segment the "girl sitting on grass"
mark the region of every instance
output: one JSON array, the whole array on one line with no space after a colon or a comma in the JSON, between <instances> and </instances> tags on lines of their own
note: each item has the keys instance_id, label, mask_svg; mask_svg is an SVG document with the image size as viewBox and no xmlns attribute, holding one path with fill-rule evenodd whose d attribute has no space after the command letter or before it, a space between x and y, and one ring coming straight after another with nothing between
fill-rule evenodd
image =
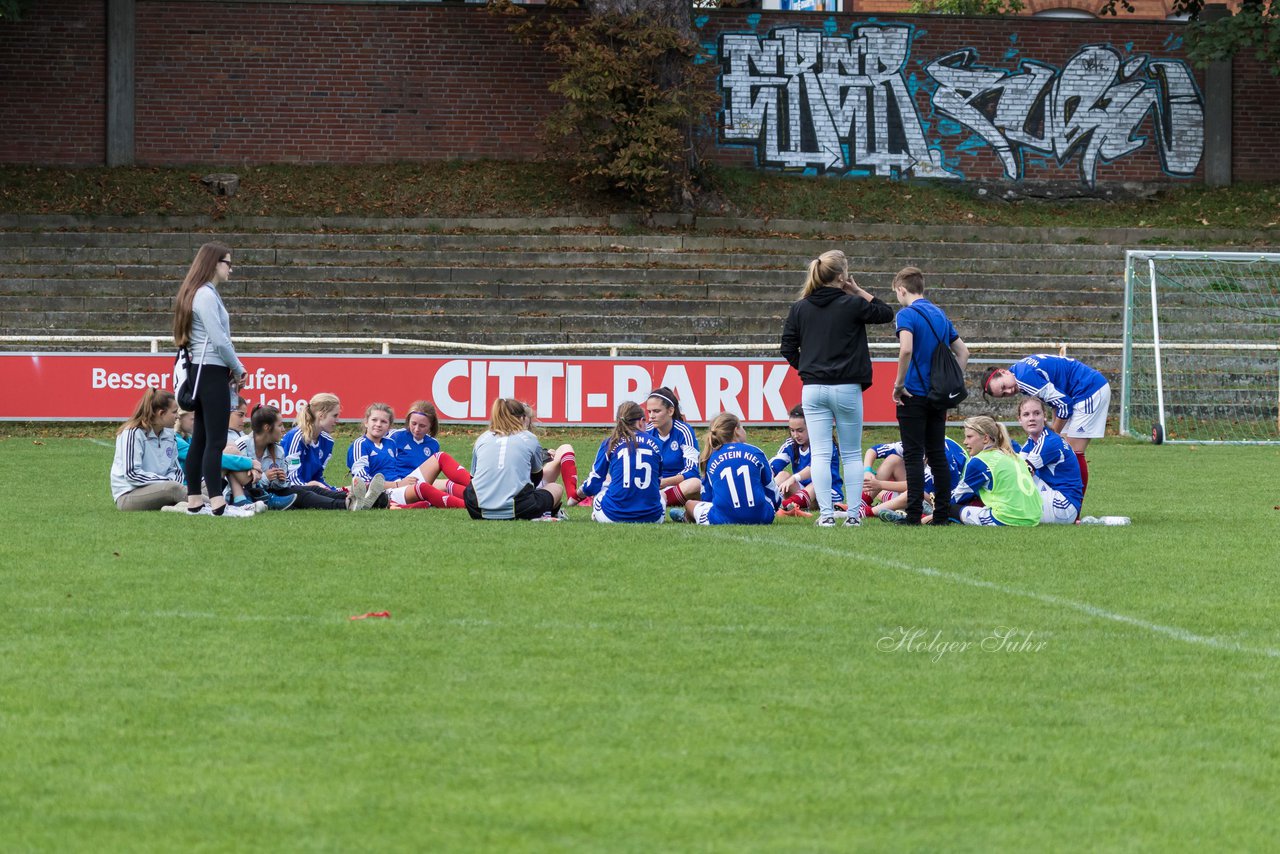
<instances>
[{"instance_id":1,"label":"girl sitting on grass","mask_svg":"<svg viewBox=\"0 0 1280 854\"><path fill-rule=\"evenodd\" d=\"M367 509L376 502L382 492L370 489L360 501L352 494L323 487L290 485L286 460L281 443L286 431L278 409L274 406L260 405L254 409L251 419L252 432L237 441L237 449L254 459L259 465L261 475L252 486L264 493L269 507L274 510L297 509L349 510L355 511Z\"/></svg>"},{"instance_id":2,"label":"girl sitting on grass","mask_svg":"<svg viewBox=\"0 0 1280 854\"><path fill-rule=\"evenodd\" d=\"M801 516L811 516L807 509L817 506L811 471L811 448L802 405L796 405L789 412L789 435L770 462L780 494L784 497L778 514ZM843 481L840 472L840 461L838 444L833 441L833 450L831 462L832 505L844 503ZM792 474L785 474L789 466Z\"/></svg>"},{"instance_id":3,"label":"girl sitting on grass","mask_svg":"<svg viewBox=\"0 0 1280 854\"><path fill-rule=\"evenodd\" d=\"M673 518L683 517L686 521L707 525L734 524L771 524L780 501L767 456L762 450L746 442L745 432L738 417L731 413L723 413L713 418L705 437L706 445L701 454L702 471L700 500L689 500L683 509L673 509Z\"/></svg>"},{"instance_id":4,"label":"girl sitting on grass","mask_svg":"<svg viewBox=\"0 0 1280 854\"><path fill-rule=\"evenodd\" d=\"M604 523L660 523L665 521L665 506L659 485L658 471L662 450L656 439L643 430L645 412L636 402L627 401L618 407L614 430L601 444L591 471L583 482L580 491L583 496L594 496L592 520Z\"/></svg>"},{"instance_id":5,"label":"girl sitting on grass","mask_svg":"<svg viewBox=\"0 0 1280 854\"><path fill-rule=\"evenodd\" d=\"M490 428L475 441L471 467L471 483L463 494L468 512L473 519L500 520L553 518L560 507L564 492L557 483L535 488L531 477L540 477L545 460L538 439L527 429L525 404L515 399L501 398L494 402L491 412Z\"/></svg>"},{"instance_id":6,"label":"girl sitting on grass","mask_svg":"<svg viewBox=\"0 0 1280 854\"><path fill-rule=\"evenodd\" d=\"M986 415L966 419L964 444L970 455L962 479L952 492L951 499L952 518L968 525L1003 526L1034 526L1039 523L1042 511L1039 491L1026 464L1014 451L1005 427ZM969 506L975 498L980 499L985 506Z\"/></svg>"},{"instance_id":7,"label":"girl sitting on grass","mask_svg":"<svg viewBox=\"0 0 1280 854\"><path fill-rule=\"evenodd\" d=\"M651 392L645 404L649 427L648 431L659 443L662 449L661 485L667 504L673 507L682 505L690 498L698 498L702 484L698 478L699 450L697 439L692 427L685 421L675 394L670 388L661 387Z\"/></svg>"},{"instance_id":8,"label":"girl sitting on grass","mask_svg":"<svg viewBox=\"0 0 1280 854\"><path fill-rule=\"evenodd\" d=\"M1044 402L1037 397L1024 397L1019 404L1018 413L1019 421L1027 436L1027 442L1020 447L1015 442L1013 447L1032 469L1033 477L1040 492L1042 507L1041 524L1074 524L1079 516L1083 497L1083 487L1080 469L1075 453L1062 437L1046 425L1047 415Z\"/></svg>"},{"instance_id":9,"label":"girl sitting on grass","mask_svg":"<svg viewBox=\"0 0 1280 854\"><path fill-rule=\"evenodd\" d=\"M543 448L543 464L540 477L531 478L535 484L540 487L555 483L558 479L563 481L568 506L574 506L580 502L582 498L579 494L575 451L572 445L566 443L558 446L554 451ZM536 428L536 410L525 402L525 429L534 432Z\"/></svg>"},{"instance_id":10,"label":"girl sitting on grass","mask_svg":"<svg viewBox=\"0 0 1280 854\"><path fill-rule=\"evenodd\" d=\"M471 480L470 473L448 454L442 452L436 438L439 423L436 409L429 400L417 400L412 403L404 427L389 433L388 440L396 449L397 467L386 475L390 478L387 494L393 508L425 509L430 507L463 508L462 493Z\"/></svg>"},{"instance_id":11,"label":"girl sitting on grass","mask_svg":"<svg viewBox=\"0 0 1280 854\"><path fill-rule=\"evenodd\" d=\"M138 403L132 416L118 430L110 476L111 492L117 508L123 511L154 511L186 500L187 491L178 459L178 451L173 428L178 418L178 405L172 392L149 387Z\"/></svg>"},{"instance_id":12,"label":"girl sitting on grass","mask_svg":"<svg viewBox=\"0 0 1280 854\"><path fill-rule=\"evenodd\" d=\"M295 426L284 435L282 442L285 458L290 462L288 473L289 485L300 486L305 485L327 489L333 489L324 479L324 470L333 453L335 443L330 432L335 428L341 413L341 402L335 394L321 392L311 397L309 401L300 403Z\"/></svg>"}]
</instances>

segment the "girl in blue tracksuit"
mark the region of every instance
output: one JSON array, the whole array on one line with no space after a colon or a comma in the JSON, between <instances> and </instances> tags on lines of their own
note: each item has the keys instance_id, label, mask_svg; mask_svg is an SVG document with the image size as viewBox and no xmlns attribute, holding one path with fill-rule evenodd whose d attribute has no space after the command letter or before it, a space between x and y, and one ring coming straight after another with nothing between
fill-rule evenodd
<instances>
[{"instance_id":1,"label":"girl in blue tracksuit","mask_svg":"<svg viewBox=\"0 0 1280 854\"><path fill-rule=\"evenodd\" d=\"M668 506L682 506L687 499L699 497L701 486L698 472L699 456L699 445L693 430L684 419L674 392L670 388L661 387L651 392L644 403L649 425L648 433L659 442L662 450L661 485Z\"/></svg>"},{"instance_id":2,"label":"girl in blue tracksuit","mask_svg":"<svg viewBox=\"0 0 1280 854\"><path fill-rule=\"evenodd\" d=\"M601 444L592 469L579 488L580 493L587 496L598 496L592 505L592 520L605 523L665 522L665 506L659 485L660 445L654 437L642 429L646 416L639 404L629 401L619 405L614 431Z\"/></svg>"},{"instance_id":3,"label":"girl in blue tracksuit","mask_svg":"<svg viewBox=\"0 0 1280 854\"><path fill-rule=\"evenodd\" d=\"M708 525L733 524L769 524L773 522L780 501L767 455L760 449L747 443L745 432L738 417L730 413L722 413L713 419L706 435L706 447L702 454L702 499L686 503L685 516L687 521Z\"/></svg>"}]
</instances>

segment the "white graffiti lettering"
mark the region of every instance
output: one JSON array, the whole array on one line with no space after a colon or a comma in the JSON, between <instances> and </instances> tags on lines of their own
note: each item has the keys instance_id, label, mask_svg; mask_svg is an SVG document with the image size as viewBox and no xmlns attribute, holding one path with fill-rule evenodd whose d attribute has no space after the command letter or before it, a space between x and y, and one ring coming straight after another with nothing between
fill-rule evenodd
<instances>
[{"instance_id":1,"label":"white graffiti lettering","mask_svg":"<svg viewBox=\"0 0 1280 854\"><path fill-rule=\"evenodd\" d=\"M1154 127L1163 168L1173 175L1194 175L1204 148L1204 114L1202 97L1185 63L1173 60L1150 60L1140 54L1126 60L1110 45L1091 45L1081 48L1059 74L1043 64L1023 61L1018 74L978 66L975 50L958 50L926 65L926 72L939 84L931 99L935 110L972 130L994 149L1008 178L1019 180L1024 176L1020 149L1053 155L1061 165L1079 154L1081 183L1093 187L1099 162L1111 162L1143 147L1148 140L1138 132L1148 113L1154 112Z\"/></svg>"},{"instance_id":2,"label":"white graffiti lettering","mask_svg":"<svg viewBox=\"0 0 1280 854\"><path fill-rule=\"evenodd\" d=\"M945 163L941 140L928 138L915 99L916 82L905 77L913 31L909 25L865 25L842 37L811 29L781 28L762 38L754 34L725 34L720 37L721 87L724 99L721 143L754 145L761 166L837 173L963 179L954 161ZM1054 157L1060 166L1078 156L1081 183L1094 187L1098 166L1137 152L1150 141L1141 129L1149 114L1162 166L1171 176L1194 176L1204 151L1204 99L1186 62L1136 55L1126 57L1109 45L1084 45L1061 69L1023 58L1015 70L979 66L975 49L956 50L923 66L933 84L931 103L934 113L974 134L958 146L958 151L989 144L1010 180L1024 179L1024 152Z\"/></svg>"},{"instance_id":3,"label":"white graffiti lettering","mask_svg":"<svg viewBox=\"0 0 1280 854\"><path fill-rule=\"evenodd\" d=\"M855 171L878 175L958 178L943 167L941 151L929 148L904 72L910 48L910 26L858 26L852 36L829 37L819 30L779 29L763 39L751 34L725 34L720 39L721 83L725 102L721 141L755 143L762 165L789 168L813 168L819 171Z\"/></svg>"}]
</instances>

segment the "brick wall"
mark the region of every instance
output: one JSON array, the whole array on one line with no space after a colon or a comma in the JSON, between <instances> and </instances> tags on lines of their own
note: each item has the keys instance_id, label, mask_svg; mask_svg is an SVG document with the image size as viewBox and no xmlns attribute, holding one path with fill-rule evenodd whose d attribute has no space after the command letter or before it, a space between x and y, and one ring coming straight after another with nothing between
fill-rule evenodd
<instances>
[{"instance_id":1,"label":"brick wall","mask_svg":"<svg viewBox=\"0 0 1280 854\"><path fill-rule=\"evenodd\" d=\"M105 3L76 0L41 0L31 4L27 16L19 22L0 22L0 163L101 164L105 158L105 78L106 74Z\"/></svg>"},{"instance_id":2,"label":"brick wall","mask_svg":"<svg viewBox=\"0 0 1280 854\"><path fill-rule=\"evenodd\" d=\"M892 53L885 40L904 27L902 68L822 67L850 78L829 110L810 98L820 85L802 64L775 68L775 110L743 121L721 140L714 155L723 161L840 174L929 174L971 180L1090 181L1194 182L1203 178L1203 158L1189 158L1195 139L1170 80L1203 97L1203 73L1158 61L1181 59L1178 25L1159 22L957 18L920 16L864 17L724 10L698 15L699 39L718 51L725 35L767 40L775 29L798 28L829 38L833 51L854 37L881 61ZM546 89L555 72L537 46L520 44L507 33L507 21L474 6L262 3L204 0L137 0L135 153L140 164L276 162L320 163L415 161L454 158L529 159L540 155L539 124L557 103ZM0 27L0 161L76 165L100 164L104 158L105 34L103 0L40 0L25 21ZM1279 81L1252 59L1236 59L1234 167L1237 180L1274 180L1280 173L1270 149L1280 125ZM939 103L940 82L926 67L964 48L971 52L970 68L949 70L956 80L986 70L987 86L1010 85L1003 77L1042 67L1042 78L1022 88L1023 111L994 129L958 119ZM1057 92L1062 115L1056 138L1040 117ZM1107 120L1079 120L1102 94ZM970 95L953 82L948 90L961 111ZM827 154L831 163L806 162L805 147ZM772 147L762 125L767 118L782 139ZM1019 102L1006 92L1003 105Z\"/></svg>"},{"instance_id":3,"label":"brick wall","mask_svg":"<svg viewBox=\"0 0 1280 854\"><path fill-rule=\"evenodd\" d=\"M538 127L554 103L546 88L553 75L537 47L519 44L507 32L507 20L468 7L247 4L139 2L137 40L137 156L140 163L232 162L378 162L470 158L528 159L539 154Z\"/></svg>"}]
</instances>

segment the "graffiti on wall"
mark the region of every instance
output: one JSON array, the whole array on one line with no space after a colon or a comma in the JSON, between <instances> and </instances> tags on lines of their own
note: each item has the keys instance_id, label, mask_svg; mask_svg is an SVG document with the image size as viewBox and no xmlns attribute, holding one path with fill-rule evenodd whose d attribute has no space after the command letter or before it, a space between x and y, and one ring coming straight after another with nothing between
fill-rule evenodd
<instances>
[{"instance_id":1,"label":"graffiti on wall","mask_svg":"<svg viewBox=\"0 0 1280 854\"><path fill-rule=\"evenodd\" d=\"M907 73L913 28L906 25L863 24L846 36L799 28L778 29L763 38L753 34L725 34L720 37L721 87L724 103L720 133L721 143L754 145L761 166L852 174L963 179L958 157L945 157L940 133L931 138L914 96L918 87L927 89L938 130L956 125L973 137L955 150L988 145L1001 161L1007 179L1022 180L1024 154L1054 157L1061 166L1078 157L1081 183L1093 186L1099 164L1115 161L1146 146L1151 140L1141 132L1150 115L1162 167L1171 175L1193 176L1204 150L1204 100L1185 62L1137 55L1126 58L1108 45L1084 45L1061 69L1024 58L1013 71L980 66L976 50L962 49L923 64L927 84Z\"/></svg>"}]
</instances>

